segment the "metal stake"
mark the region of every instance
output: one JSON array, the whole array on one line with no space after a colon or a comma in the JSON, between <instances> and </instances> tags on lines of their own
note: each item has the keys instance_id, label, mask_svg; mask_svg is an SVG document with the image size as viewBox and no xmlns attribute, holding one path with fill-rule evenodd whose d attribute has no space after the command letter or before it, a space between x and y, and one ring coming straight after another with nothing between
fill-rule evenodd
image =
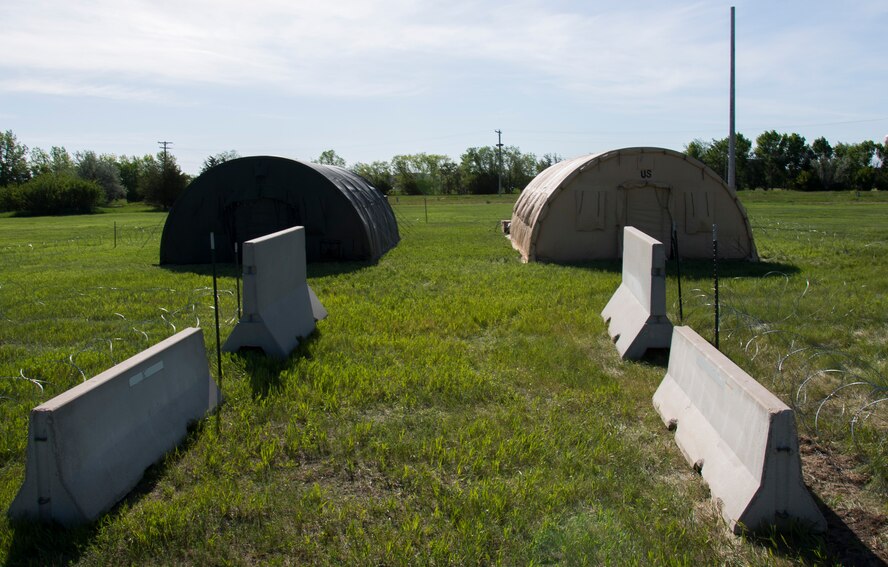
<instances>
[{"instance_id":1,"label":"metal stake","mask_svg":"<svg viewBox=\"0 0 888 567\"><path fill-rule=\"evenodd\" d=\"M240 288L239 284L240 280L240 266L238 254L238 244L236 241L234 244L235 259L236 275L236 287L237 307L238 321L241 317L241 309Z\"/></svg>"},{"instance_id":2,"label":"metal stake","mask_svg":"<svg viewBox=\"0 0 888 567\"><path fill-rule=\"evenodd\" d=\"M713 244L713 266L714 288L714 320L715 338L714 345L716 349L719 349L719 288L718 265L718 250L717 229L717 225L713 224L712 230Z\"/></svg>"},{"instance_id":3,"label":"metal stake","mask_svg":"<svg viewBox=\"0 0 888 567\"><path fill-rule=\"evenodd\" d=\"M680 259L678 239L677 229L675 223L673 223L672 230L672 236L673 254L676 261L678 291L679 307L679 322L683 322L683 302L681 282L681 271L680 266L681 264Z\"/></svg>"},{"instance_id":4,"label":"metal stake","mask_svg":"<svg viewBox=\"0 0 888 567\"><path fill-rule=\"evenodd\" d=\"M216 337L217 357L218 379L218 385L221 395L223 374L222 371L221 350L218 296L216 258L214 234L212 231L210 234L210 242L213 280L214 302Z\"/></svg>"}]
</instances>

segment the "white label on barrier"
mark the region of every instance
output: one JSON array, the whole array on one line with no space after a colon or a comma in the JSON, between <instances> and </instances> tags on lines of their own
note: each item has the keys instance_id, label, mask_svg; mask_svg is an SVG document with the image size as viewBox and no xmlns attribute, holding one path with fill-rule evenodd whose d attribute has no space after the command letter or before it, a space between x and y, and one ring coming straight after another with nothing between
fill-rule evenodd
<instances>
[{"instance_id":1,"label":"white label on barrier","mask_svg":"<svg viewBox=\"0 0 888 567\"><path fill-rule=\"evenodd\" d=\"M130 376L129 383L130 387L133 387L144 379L144 375L141 371L135 375L131 377Z\"/></svg>"},{"instance_id":2,"label":"white label on barrier","mask_svg":"<svg viewBox=\"0 0 888 567\"><path fill-rule=\"evenodd\" d=\"M131 388L143 380L164 369L163 361L161 361L144 370L144 372L140 372L133 376L129 380L129 384Z\"/></svg>"}]
</instances>

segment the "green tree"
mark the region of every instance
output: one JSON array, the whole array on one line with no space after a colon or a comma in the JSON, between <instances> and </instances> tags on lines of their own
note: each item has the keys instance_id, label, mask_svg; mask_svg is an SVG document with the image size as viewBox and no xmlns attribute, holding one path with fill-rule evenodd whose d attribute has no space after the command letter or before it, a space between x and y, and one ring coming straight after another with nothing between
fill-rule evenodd
<instances>
[{"instance_id":1,"label":"green tree","mask_svg":"<svg viewBox=\"0 0 888 567\"><path fill-rule=\"evenodd\" d=\"M689 156L699 160L709 167L726 181L728 166L729 140L727 137L722 139L714 139L708 142L697 138L685 146L685 153ZM749 156L751 152L752 142L740 133L735 136L736 179L737 189L743 189L750 186Z\"/></svg>"},{"instance_id":2,"label":"green tree","mask_svg":"<svg viewBox=\"0 0 888 567\"><path fill-rule=\"evenodd\" d=\"M422 194L418 177L418 172L415 171L412 165L413 161L412 157L408 155L397 155L392 158L391 162L394 190L395 192L407 195L417 195Z\"/></svg>"},{"instance_id":3,"label":"green tree","mask_svg":"<svg viewBox=\"0 0 888 567\"><path fill-rule=\"evenodd\" d=\"M831 145L825 137L821 137L814 140L811 145L811 152L812 156L811 163L812 169L816 177L818 184L818 188L826 190L832 188L835 182L836 164L834 159L834 151Z\"/></svg>"},{"instance_id":4,"label":"green tree","mask_svg":"<svg viewBox=\"0 0 888 567\"><path fill-rule=\"evenodd\" d=\"M517 190L522 190L539 171L540 164L533 153L522 153L518 147L512 146L506 146L502 148L502 169L500 173L497 151L495 146L470 147L462 155L460 161L460 168L462 179L462 183L471 194L488 194L497 193L499 186L499 176L502 175L502 187L505 192L511 192ZM547 159L555 160L558 156L550 155Z\"/></svg>"},{"instance_id":5,"label":"green tree","mask_svg":"<svg viewBox=\"0 0 888 567\"><path fill-rule=\"evenodd\" d=\"M803 137L795 133L789 134L780 134L773 130L762 134L757 138L754 154L760 165L761 182L764 187L771 188L805 188L811 185L811 176L803 173L812 170L811 161L814 154Z\"/></svg>"},{"instance_id":6,"label":"green tree","mask_svg":"<svg viewBox=\"0 0 888 567\"><path fill-rule=\"evenodd\" d=\"M785 159L781 147L781 135L773 130L762 133L756 139L756 145L754 150L754 154L761 167L762 180L763 187L770 188L786 187Z\"/></svg>"},{"instance_id":7,"label":"green tree","mask_svg":"<svg viewBox=\"0 0 888 567\"><path fill-rule=\"evenodd\" d=\"M51 160L49 154L39 147L35 147L30 150L28 159L30 172L32 177L47 173L51 173Z\"/></svg>"},{"instance_id":8,"label":"green tree","mask_svg":"<svg viewBox=\"0 0 888 567\"><path fill-rule=\"evenodd\" d=\"M76 175L76 164L65 147L53 146L48 154L40 148L35 148L30 151L30 167L33 176L49 173L57 175Z\"/></svg>"},{"instance_id":9,"label":"green tree","mask_svg":"<svg viewBox=\"0 0 888 567\"><path fill-rule=\"evenodd\" d=\"M161 152L154 161L148 165L140 181L140 188L146 202L168 210L175 202L178 197L185 189L190 181L188 175L182 172L174 156L167 154L166 156Z\"/></svg>"},{"instance_id":10,"label":"green tree","mask_svg":"<svg viewBox=\"0 0 888 567\"><path fill-rule=\"evenodd\" d=\"M522 153L518 147L512 146L505 146L502 150L502 184L504 192L509 193L522 190L535 176L537 172L537 159L535 155L531 153Z\"/></svg>"},{"instance_id":11,"label":"green tree","mask_svg":"<svg viewBox=\"0 0 888 567\"><path fill-rule=\"evenodd\" d=\"M869 190L873 188L876 180L876 169L874 165L874 159L879 146L872 141L866 141L856 144L845 144L839 143L834 146L836 183L845 189Z\"/></svg>"},{"instance_id":12,"label":"green tree","mask_svg":"<svg viewBox=\"0 0 888 567\"><path fill-rule=\"evenodd\" d=\"M318 158L313 162L320 164L341 167L346 167L346 161L341 157L332 149L329 149L322 152Z\"/></svg>"},{"instance_id":13,"label":"green tree","mask_svg":"<svg viewBox=\"0 0 888 567\"><path fill-rule=\"evenodd\" d=\"M106 203L110 203L117 200L122 199L127 195L121 180L116 157L112 155L106 154L99 156L93 151L78 152L75 156L77 164L77 173L80 178L97 183L103 189Z\"/></svg>"},{"instance_id":14,"label":"green tree","mask_svg":"<svg viewBox=\"0 0 888 567\"><path fill-rule=\"evenodd\" d=\"M463 185L470 194L495 194L498 189L498 160L494 146L485 146L483 147L469 147L460 157L460 167Z\"/></svg>"},{"instance_id":15,"label":"green tree","mask_svg":"<svg viewBox=\"0 0 888 567\"><path fill-rule=\"evenodd\" d=\"M393 179L394 190L401 193L411 195L428 195L446 193L449 183L452 187L453 181L453 168L449 157L437 154L417 153L419 154L397 155L392 158L391 167ZM447 174L451 176L448 181Z\"/></svg>"},{"instance_id":16,"label":"green tree","mask_svg":"<svg viewBox=\"0 0 888 567\"><path fill-rule=\"evenodd\" d=\"M241 157L236 150L230 150L228 151L220 152L205 159L199 173L201 174L215 166L228 161Z\"/></svg>"},{"instance_id":17,"label":"green tree","mask_svg":"<svg viewBox=\"0 0 888 567\"><path fill-rule=\"evenodd\" d=\"M388 194L394 187L394 183L391 166L388 162L382 161L375 161L369 164L363 163L357 163L352 167L352 171L366 180L372 185L383 193Z\"/></svg>"},{"instance_id":18,"label":"green tree","mask_svg":"<svg viewBox=\"0 0 888 567\"><path fill-rule=\"evenodd\" d=\"M10 185L17 185L23 183L28 180L31 176L27 158L28 152L28 147L18 142L15 135L10 129L0 134L0 187Z\"/></svg>"},{"instance_id":19,"label":"green tree","mask_svg":"<svg viewBox=\"0 0 888 567\"><path fill-rule=\"evenodd\" d=\"M460 194L464 192L463 189L461 171L459 165L449 159L440 164L440 171L442 187L442 192L446 194Z\"/></svg>"},{"instance_id":20,"label":"green tree","mask_svg":"<svg viewBox=\"0 0 888 567\"><path fill-rule=\"evenodd\" d=\"M118 158L117 165L121 182L125 189L126 193L126 197L129 202L135 202L144 200L144 195L142 192L144 183L143 178L151 168L157 167L155 157L149 153L141 157L133 156L132 157L122 156Z\"/></svg>"},{"instance_id":21,"label":"green tree","mask_svg":"<svg viewBox=\"0 0 888 567\"><path fill-rule=\"evenodd\" d=\"M812 152L810 148L807 144L805 138L795 133L783 135L782 141L782 148L785 158L785 164L787 178L789 187L795 189L801 189L808 188L810 185L809 180L810 176L805 173L811 171L811 164Z\"/></svg>"},{"instance_id":22,"label":"green tree","mask_svg":"<svg viewBox=\"0 0 888 567\"><path fill-rule=\"evenodd\" d=\"M564 160L563 157L556 153L547 153L537 160L536 165L536 173L539 174L540 173L549 167Z\"/></svg>"}]
</instances>

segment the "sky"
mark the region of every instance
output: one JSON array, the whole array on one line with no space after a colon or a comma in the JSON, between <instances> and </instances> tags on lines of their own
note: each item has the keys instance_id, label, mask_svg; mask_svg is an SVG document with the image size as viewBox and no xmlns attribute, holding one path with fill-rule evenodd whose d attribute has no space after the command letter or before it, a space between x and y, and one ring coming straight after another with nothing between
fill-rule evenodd
<instances>
[{"instance_id":1,"label":"sky","mask_svg":"<svg viewBox=\"0 0 888 567\"><path fill-rule=\"evenodd\" d=\"M730 6L736 6L736 129L752 140L764 131L798 132L810 142L821 136L832 142L882 141L888 132L888 62L885 56L888 4L883 0L845 2L749 0L695 2L528 0L510 2L446 0L174 0L0 0L0 131L11 130L25 146L128 155L154 154L165 140L184 171L196 175L207 156L234 149L242 156L275 155L310 161L332 148L351 165L421 152L447 155L457 161L466 148L497 144L500 129L503 144L539 155L553 153L567 157L631 146L661 146L681 151L689 141L726 138L729 126Z\"/></svg>"}]
</instances>

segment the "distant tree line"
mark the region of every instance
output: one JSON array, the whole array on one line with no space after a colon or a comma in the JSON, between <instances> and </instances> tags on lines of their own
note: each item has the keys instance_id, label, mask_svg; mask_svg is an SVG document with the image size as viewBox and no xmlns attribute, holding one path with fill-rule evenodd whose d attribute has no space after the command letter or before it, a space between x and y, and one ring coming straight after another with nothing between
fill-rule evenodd
<instances>
[{"instance_id":1,"label":"distant tree line","mask_svg":"<svg viewBox=\"0 0 888 567\"><path fill-rule=\"evenodd\" d=\"M64 147L54 146L48 151L38 147L31 149L19 142L12 131L0 132L0 211L16 211L31 214L56 214L90 212L101 206L122 200L143 201L161 208L169 208L191 179L182 172L173 155L160 153L156 155L132 156L99 155L92 151L77 152L72 155Z\"/></svg>"},{"instance_id":2,"label":"distant tree line","mask_svg":"<svg viewBox=\"0 0 888 567\"><path fill-rule=\"evenodd\" d=\"M805 191L830 190L855 190L888 189L888 144L880 144L870 141L853 144L837 143L833 145L822 136L809 145L798 133L784 134L772 130L763 133L756 138L754 147L749 139L741 134L736 135L736 180L738 189L759 188L771 189L781 188ZM685 153L700 160L726 179L728 159L728 138L706 142L696 138L685 147Z\"/></svg>"},{"instance_id":3,"label":"distant tree line","mask_svg":"<svg viewBox=\"0 0 888 567\"><path fill-rule=\"evenodd\" d=\"M9 130L0 133L0 211L16 211L32 214L55 214L91 211L119 200L143 201L163 209L169 208L190 182L191 177L182 172L173 155L162 152L140 156L119 156L86 151L70 154L64 147L54 146L47 151L38 147L30 149ZM867 141L855 144L830 143L822 136L809 145L801 135L768 131L758 136L754 144L740 133L736 139L736 176L738 189L759 188L782 188L807 191L888 189L888 145ZM563 159L552 152L539 157L513 146L503 146L500 154L495 146L469 147L456 162L446 155L424 153L396 155L389 161L359 162L348 167L386 194L425 195L509 193L520 191L541 171ZM703 162L725 179L727 175L728 139L695 140L684 146L685 153ZM201 173L224 162L240 157L235 150L210 155L202 164ZM346 161L330 148L313 161L346 168Z\"/></svg>"},{"instance_id":4,"label":"distant tree line","mask_svg":"<svg viewBox=\"0 0 888 567\"><path fill-rule=\"evenodd\" d=\"M503 146L500 171L500 157L495 146L470 147L462 154L458 163L446 155L422 153L395 156L389 161L375 161L371 163L356 163L349 168L384 193L409 195L470 194L496 194L500 189L500 181L503 192L510 193L522 190L536 175L551 165L563 159L556 154L546 154L539 158L531 153L523 153L515 146ZM332 150L325 150L315 161L322 164L346 167L346 162Z\"/></svg>"}]
</instances>

